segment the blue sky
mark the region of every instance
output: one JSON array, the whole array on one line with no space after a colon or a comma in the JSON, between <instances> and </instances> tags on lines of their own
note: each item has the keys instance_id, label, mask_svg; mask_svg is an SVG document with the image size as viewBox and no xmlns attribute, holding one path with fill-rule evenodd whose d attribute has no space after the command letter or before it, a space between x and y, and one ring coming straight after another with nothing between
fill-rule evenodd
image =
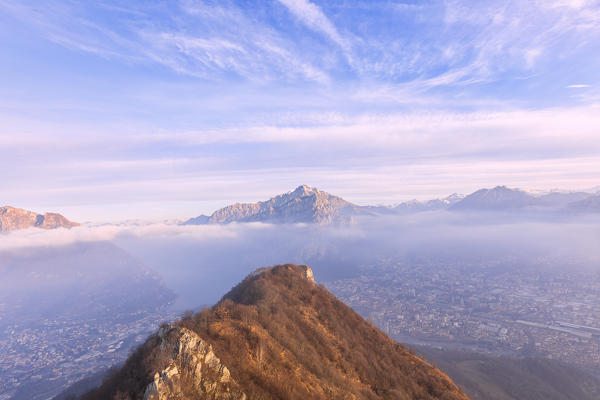
<instances>
[{"instance_id":1,"label":"blue sky","mask_svg":"<svg viewBox=\"0 0 600 400\"><path fill-rule=\"evenodd\" d=\"M359 204L393 203L412 198L428 198L500 184L528 188L585 188L600 185L600 2L583 0L505 1L316 1L300 0L244 1L33 2L6 0L0 3L0 167L3 172L2 203L38 210L58 210L78 220L111 220L127 218L181 218L208 212L232 201L257 201L306 183L340 195Z\"/></svg>"}]
</instances>

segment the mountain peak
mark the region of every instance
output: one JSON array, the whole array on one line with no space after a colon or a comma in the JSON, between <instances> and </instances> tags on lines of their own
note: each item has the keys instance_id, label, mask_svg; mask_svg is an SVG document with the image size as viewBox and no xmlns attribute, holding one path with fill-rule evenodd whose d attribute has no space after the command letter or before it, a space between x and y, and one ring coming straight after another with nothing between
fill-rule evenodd
<instances>
[{"instance_id":1,"label":"mountain peak","mask_svg":"<svg viewBox=\"0 0 600 400\"><path fill-rule=\"evenodd\" d=\"M305 184L298 186L292 193L291 191L292 194L298 196L302 196L318 192L318 189L309 186Z\"/></svg>"},{"instance_id":2,"label":"mountain peak","mask_svg":"<svg viewBox=\"0 0 600 400\"><path fill-rule=\"evenodd\" d=\"M278 285L285 280L287 286L290 290L294 287L302 286L310 288L316 285L312 269L306 265L284 264L270 267L266 267L260 268L250 273L247 277L224 296L222 301L226 299L230 299L243 304L250 304L256 302L255 293L265 291L260 289L265 281L272 285Z\"/></svg>"},{"instance_id":3,"label":"mountain peak","mask_svg":"<svg viewBox=\"0 0 600 400\"><path fill-rule=\"evenodd\" d=\"M315 284L309 266L286 264L257 270L235 287L215 306L194 315L188 315L175 324L164 326L133 354L123 367L111 377L111 381L82 398L86 400L113 398L115 393L121 393L126 398L141 398L145 394L159 394L160 400L174 394L182 394L181 398L247 399L332 399L336 398L377 399L468 400L459 388L441 371L409 352L336 298L322 286ZM160 397L161 390L167 392L165 397Z\"/></svg>"},{"instance_id":4,"label":"mountain peak","mask_svg":"<svg viewBox=\"0 0 600 400\"><path fill-rule=\"evenodd\" d=\"M217 210L209 217L202 216L190 219L184 223L190 225L205 224L225 224L233 222L295 223L341 224L349 222L349 213L351 209L357 209L355 205L339 197L306 185L301 185L292 191L278 195L267 200L256 203L237 203Z\"/></svg>"},{"instance_id":5,"label":"mountain peak","mask_svg":"<svg viewBox=\"0 0 600 400\"><path fill-rule=\"evenodd\" d=\"M65 228L69 229L80 225L80 224L70 221L59 213L51 213L39 214L35 212L9 206L5 206L0 208L0 231L7 231L31 228L35 227L43 229L48 229Z\"/></svg>"},{"instance_id":6,"label":"mountain peak","mask_svg":"<svg viewBox=\"0 0 600 400\"><path fill-rule=\"evenodd\" d=\"M448 196L441 200L445 203L451 205L463 199L464 197L464 195L458 193L454 193Z\"/></svg>"},{"instance_id":7,"label":"mountain peak","mask_svg":"<svg viewBox=\"0 0 600 400\"><path fill-rule=\"evenodd\" d=\"M490 190L495 191L509 191L520 190L518 189L512 189L505 185L498 185L492 189Z\"/></svg>"},{"instance_id":8,"label":"mountain peak","mask_svg":"<svg viewBox=\"0 0 600 400\"><path fill-rule=\"evenodd\" d=\"M450 207L451 210L463 210L496 211L520 209L531 206L536 206L539 202L537 198L526 192L519 189L514 189L503 185L497 186L491 189L481 189L467 196Z\"/></svg>"}]
</instances>

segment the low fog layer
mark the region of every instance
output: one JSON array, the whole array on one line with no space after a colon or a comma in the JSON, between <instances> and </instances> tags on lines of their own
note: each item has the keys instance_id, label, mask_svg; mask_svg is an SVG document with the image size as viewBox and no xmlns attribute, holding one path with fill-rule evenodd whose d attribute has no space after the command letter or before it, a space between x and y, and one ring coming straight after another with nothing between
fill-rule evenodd
<instances>
[{"instance_id":1,"label":"low fog layer","mask_svg":"<svg viewBox=\"0 0 600 400\"><path fill-rule=\"evenodd\" d=\"M65 318L74 321L84 321L102 318L112 318L140 312L152 311L163 306L173 300L174 294L166 288L161 278L150 268L141 261L109 242L81 242L67 245L0 250L0 337L3 333L1 328L13 324L37 326L43 325L44 321Z\"/></svg>"},{"instance_id":2,"label":"low fog layer","mask_svg":"<svg viewBox=\"0 0 600 400\"><path fill-rule=\"evenodd\" d=\"M600 268L600 218L587 216L569 219L552 221L498 214L455 214L442 211L392 217L363 219L349 226L321 226L301 224L287 225L273 225L260 223L200 226L183 226L159 224L82 227L70 230L43 231L37 230L18 231L3 235L0 247L2 253L22 254L39 251L39 247L66 246L78 242L110 241L139 259L161 276L167 287L176 293L179 298L176 304L177 308L191 308L214 303L229 289L257 267L287 262L308 264L313 267L317 280L325 282L366 272L370 264L377 260L394 259L409 263L413 260L432 260L444 262L456 262L485 267L498 258L509 260L516 267L563 268ZM94 264L81 263L81 270L99 267Z\"/></svg>"}]
</instances>

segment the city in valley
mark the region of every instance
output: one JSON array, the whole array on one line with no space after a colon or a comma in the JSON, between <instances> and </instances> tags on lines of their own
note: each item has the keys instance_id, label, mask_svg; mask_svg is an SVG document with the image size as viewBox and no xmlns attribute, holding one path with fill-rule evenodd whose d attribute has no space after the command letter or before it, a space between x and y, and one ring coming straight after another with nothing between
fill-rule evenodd
<instances>
[{"instance_id":1,"label":"city in valley","mask_svg":"<svg viewBox=\"0 0 600 400\"><path fill-rule=\"evenodd\" d=\"M127 357L132 348L140 344L163 322L176 319L181 314L162 308L150 312L146 311L87 320L71 319L67 316L32 322L9 323L0 327L0 400L15 399L47 399L80 380L100 374L99 380L108 367L122 363Z\"/></svg>"},{"instance_id":2,"label":"city in valley","mask_svg":"<svg viewBox=\"0 0 600 400\"><path fill-rule=\"evenodd\" d=\"M385 259L363 268L364 273L356 277L331 282L326 285L340 298L365 316L370 318L383 330L398 340L403 342L464 349L517 356L537 356L561 360L591 369L600 367L600 273L575 262L559 264L554 261L540 259L523 264L511 259L490 260L477 265L461 262L443 262L422 258L410 262Z\"/></svg>"}]
</instances>

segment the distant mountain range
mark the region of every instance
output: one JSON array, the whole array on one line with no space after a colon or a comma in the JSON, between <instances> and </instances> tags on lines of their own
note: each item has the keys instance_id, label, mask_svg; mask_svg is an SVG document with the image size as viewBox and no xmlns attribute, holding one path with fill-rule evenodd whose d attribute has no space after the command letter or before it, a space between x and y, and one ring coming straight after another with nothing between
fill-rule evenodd
<instances>
[{"instance_id":1,"label":"distant mountain range","mask_svg":"<svg viewBox=\"0 0 600 400\"><path fill-rule=\"evenodd\" d=\"M180 225L226 224L231 223L258 222L279 224L294 223L312 223L322 225L343 225L353 222L356 217L390 215L402 215L423 212L445 210L456 212L508 212L525 211L551 213L558 212L565 214L590 213L600 213L600 193L552 191L538 194L519 189L500 186L489 189L480 189L466 196L456 193L444 198L425 201L410 200L393 206L359 206L340 197L307 185L301 185L294 190L256 203L236 203L220 209L209 215L202 215L188 219ZM44 229L71 228L81 225L55 213L39 214L35 212L17 208L6 206L0 208L0 232L36 227Z\"/></svg>"},{"instance_id":2,"label":"distant mountain range","mask_svg":"<svg viewBox=\"0 0 600 400\"><path fill-rule=\"evenodd\" d=\"M498 186L492 189L481 189L469 195L449 208L454 211L507 211L524 209L551 210L557 211L566 208L579 211L593 211L584 203L577 205L588 198L596 196L589 193L579 192L561 192L555 191L539 195L535 195L520 189L514 189L503 186Z\"/></svg>"},{"instance_id":3,"label":"distant mountain range","mask_svg":"<svg viewBox=\"0 0 600 400\"><path fill-rule=\"evenodd\" d=\"M31 228L33 227L47 229L65 228L69 229L80 225L81 224L70 221L60 214L52 213L39 214L35 212L8 206L0 207L0 231L7 231Z\"/></svg>"},{"instance_id":4,"label":"distant mountain range","mask_svg":"<svg viewBox=\"0 0 600 400\"><path fill-rule=\"evenodd\" d=\"M423 202L415 200L410 201L401 203L390 208L397 213L407 213L439 210L448 208L463 200L465 196L455 193L451 195L441 199L435 199Z\"/></svg>"},{"instance_id":5,"label":"distant mountain range","mask_svg":"<svg viewBox=\"0 0 600 400\"><path fill-rule=\"evenodd\" d=\"M541 194L533 194L523 190L500 186L490 189L481 189L469 195L465 196L456 193L444 198L425 201L412 200L393 206L359 206L329 193L303 184L292 191L258 203L237 203L218 210L209 216L203 215L187 220L183 225L224 224L235 222L344 224L360 216L391 215L400 215L421 212L443 210L458 212L509 212L520 211L580 213L593 213L600 212L600 194L581 192L567 192L553 191Z\"/></svg>"},{"instance_id":6,"label":"distant mountain range","mask_svg":"<svg viewBox=\"0 0 600 400\"><path fill-rule=\"evenodd\" d=\"M380 399L465 400L469 399L443 372L407 351L315 282L311 268L304 266L287 264L257 270L226 294L219 303L194 315L188 314L175 324L165 324L129 357L123 366L108 377L100 387L82 396L81 400L130 399L215 399L228 400L261 399Z\"/></svg>"}]
</instances>

